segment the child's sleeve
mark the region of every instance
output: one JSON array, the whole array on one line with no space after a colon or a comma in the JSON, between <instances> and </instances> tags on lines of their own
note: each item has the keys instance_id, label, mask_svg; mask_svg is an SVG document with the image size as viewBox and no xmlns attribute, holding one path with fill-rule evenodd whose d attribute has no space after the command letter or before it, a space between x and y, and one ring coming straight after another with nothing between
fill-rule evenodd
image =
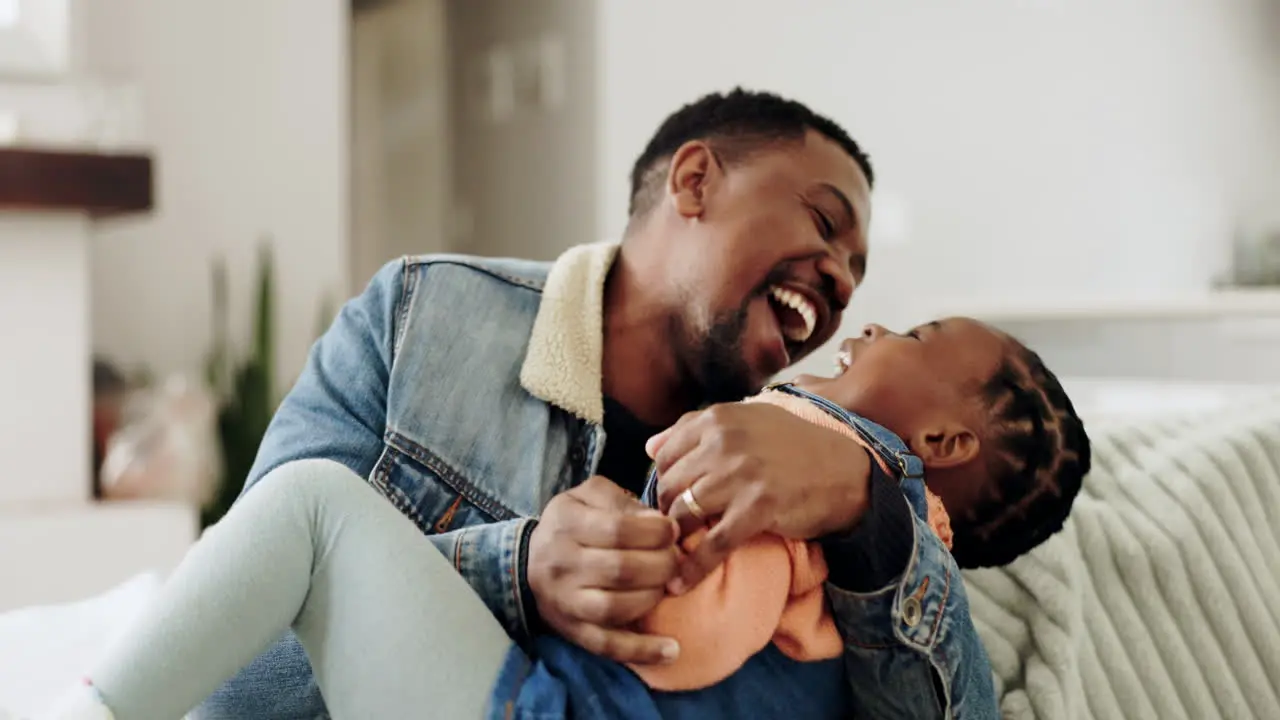
<instances>
[{"instance_id":1,"label":"child's sleeve","mask_svg":"<svg viewBox=\"0 0 1280 720\"><path fill-rule=\"evenodd\" d=\"M672 637L680 643L681 653L674 663L662 665L636 665L630 666L650 688L667 691L692 690L711 686L726 678L772 641L791 593L792 579L792 558L786 541L776 535L764 534L735 551L700 583L682 595L665 597L655 609L638 623L639 632ZM692 551L706 535L703 529L682 541L684 551Z\"/></svg>"}]
</instances>

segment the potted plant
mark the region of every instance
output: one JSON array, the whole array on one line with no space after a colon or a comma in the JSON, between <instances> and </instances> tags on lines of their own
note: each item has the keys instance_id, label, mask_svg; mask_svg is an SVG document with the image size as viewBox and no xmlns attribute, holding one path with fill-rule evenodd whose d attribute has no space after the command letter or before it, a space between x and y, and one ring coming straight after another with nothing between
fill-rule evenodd
<instances>
[{"instance_id":1,"label":"potted plant","mask_svg":"<svg viewBox=\"0 0 1280 720\"><path fill-rule=\"evenodd\" d=\"M269 423L279 403L273 380L275 341L273 259L268 242L260 247L253 309L252 338L247 354L237 358L229 341L227 272L225 261L218 259L214 264L212 277L214 333L212 349L206 362L206 379L218 402L217 429L221 455L221 479L211 501L202 511L202 526L206 527L221 518L240 494Z\"/></svg>"}]
</instances>

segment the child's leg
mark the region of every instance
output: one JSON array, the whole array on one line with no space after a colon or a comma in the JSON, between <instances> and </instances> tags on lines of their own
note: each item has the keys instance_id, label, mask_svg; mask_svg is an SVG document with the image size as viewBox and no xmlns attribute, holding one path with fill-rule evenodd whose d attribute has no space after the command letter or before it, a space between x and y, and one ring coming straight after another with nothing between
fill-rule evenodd
<instances>
[{"instance_id":1,"label":"child's leg","mask_svg":"<svg viewBox=\"0 0 1280 720\"><path fill-rule=\"evenodd\" d=\"M481 717L511 642L475 592L413 525L350 470L330 461L298 461L274 470L247 494L222 521L207 531L167 582L153 608L90 678L119 720L180 717L292 626L306 650L328 707L334 717Z\"/></svg>"}]
</instances>

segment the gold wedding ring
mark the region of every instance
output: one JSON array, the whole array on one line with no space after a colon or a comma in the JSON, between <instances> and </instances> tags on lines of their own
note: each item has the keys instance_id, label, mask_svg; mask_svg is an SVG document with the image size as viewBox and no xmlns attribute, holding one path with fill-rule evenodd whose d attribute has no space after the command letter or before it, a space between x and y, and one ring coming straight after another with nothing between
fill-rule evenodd
<instances>
[{"instance_id":1,"label":"gold wedding ring","mask_svg":"<svg viewBox=\"0 0 1280 720\"><path fill-rule=\"evenodd\" d=\"M704 511L695 499L692 488L688 488L681 493L680 498L692 516L701 521L705 521L706 519Z\"/></svg>"}]
</instances>

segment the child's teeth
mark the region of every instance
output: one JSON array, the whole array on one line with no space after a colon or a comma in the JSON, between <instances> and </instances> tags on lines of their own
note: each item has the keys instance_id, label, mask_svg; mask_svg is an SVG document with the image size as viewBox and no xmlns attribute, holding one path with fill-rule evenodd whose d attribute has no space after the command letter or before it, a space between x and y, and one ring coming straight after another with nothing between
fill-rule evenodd
<instances>
[{"instance_id":1,"label":"child's teeth","mask_svg":"<svg viewBox=\"0 0 1280 720\"><path fill-rule=\"evenodd\" d=\"M837 353L835 360L836 374L838 375L847 371L852 361L851 355L847 352L842 350Z\"/></svg>"}]
</instances>

